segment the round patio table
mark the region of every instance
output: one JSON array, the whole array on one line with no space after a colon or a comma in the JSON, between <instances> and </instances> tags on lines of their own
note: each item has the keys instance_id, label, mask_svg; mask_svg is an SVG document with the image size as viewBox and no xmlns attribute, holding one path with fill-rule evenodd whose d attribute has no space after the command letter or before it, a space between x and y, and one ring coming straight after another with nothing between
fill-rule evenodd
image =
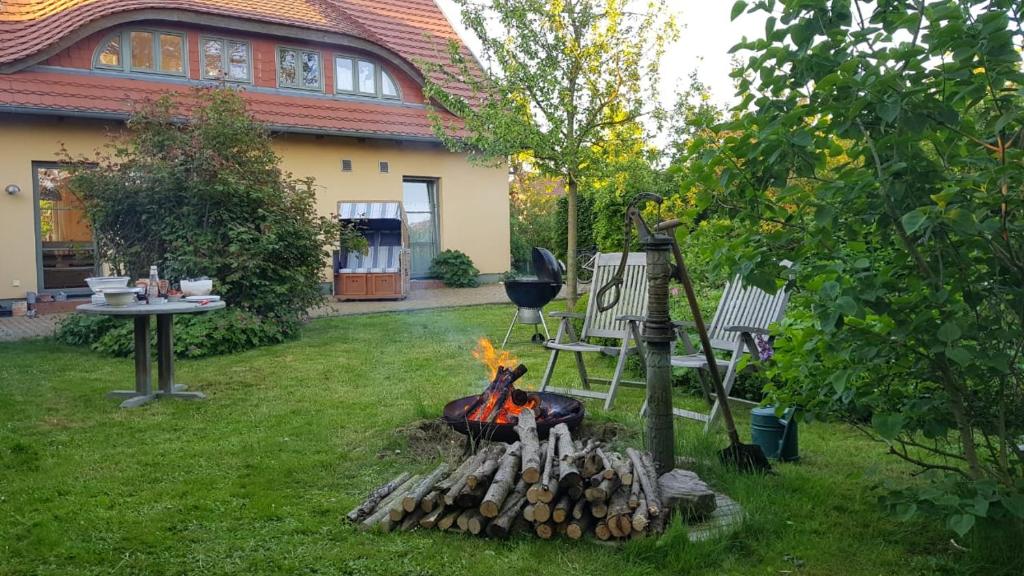
<instances>
[{"instance_id":1,"label":"round patio table","mask_svg":"<svg viewBox=\"0 0 1024 576\"><path fill-rule=\"evenodd\" d=\"M208 312L226 308L224 301L204 303L172 302L161 304L134 304L122 307L90 304L79 305L76 310L84 314L134 317L135 390L117 390L108 393L108 397L125 398L121 405L122 409L138 407L158 398L202 399L206 396L199 392L186 392L186 386L174 382L173 315ZM150 316L156 316L157 340L158 390L153 391L151 373L151 354L149 342Z\"/></svg>"}]
</instances>

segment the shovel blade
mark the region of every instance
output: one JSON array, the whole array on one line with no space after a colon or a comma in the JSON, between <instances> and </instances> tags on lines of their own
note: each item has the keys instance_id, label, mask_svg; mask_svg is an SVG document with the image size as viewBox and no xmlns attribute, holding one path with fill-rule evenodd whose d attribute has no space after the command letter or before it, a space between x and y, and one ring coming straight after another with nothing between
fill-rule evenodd
<instances>
[{"instance_id":1,"label":"shovel blade","mask_svg":"<svg viewBox=\"0 0 1024 576\"><path fill-rule=\"evenodd\" d=\"M772 472L772 468L770 462L759 445L750 445L739 443L735 443L719 452L719 458L725 464L734 467L741 472L752 473L761 473L768 474Z\"/></svg>"}]
</instances>

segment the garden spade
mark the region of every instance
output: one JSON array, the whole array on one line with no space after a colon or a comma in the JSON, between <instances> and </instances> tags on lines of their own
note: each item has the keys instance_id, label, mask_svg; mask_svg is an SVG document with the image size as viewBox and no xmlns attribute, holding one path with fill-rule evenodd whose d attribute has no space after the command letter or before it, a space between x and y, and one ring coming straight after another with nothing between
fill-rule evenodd
<instances>
[{"instance_id":1,"label":"garden spade","mask_svg":"<svg viewBox=\"0 0 1024 576\"><path fill-rule=\"evenodd\" d=\"M674 234L674 229L682 223L678 220L670 220L657 224L654 230L668 232L672 237L672 248L676 262L675 275L683 286L707 363L714 389L730 441L730 445L718 453L722 462L744 472L771 472L772 468L761 447L755 444L743 444L740 440L731 411L713 350L698 304L682 253Z\"/></svg>"}]
</instances>

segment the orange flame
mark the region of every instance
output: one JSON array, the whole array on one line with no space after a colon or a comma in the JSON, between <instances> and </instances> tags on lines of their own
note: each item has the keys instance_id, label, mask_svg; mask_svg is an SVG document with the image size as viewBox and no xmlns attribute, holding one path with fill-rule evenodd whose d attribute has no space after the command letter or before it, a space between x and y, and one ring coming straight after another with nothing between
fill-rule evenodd
<instances>
[{"instance_id":1,"label":"orange flame","mask_svg":"<svg viewBox=\"0 0 1024 576\"><path fill-rule=\"evenodd\" d=\"M504 367L510 369L514 368L519 363L518 359L509 352L504 350L497 350L489 339L484 337L479 339L477 347L472 353L474 357L484 363L489 370L489 381L493 381L497 375L499 367Z\"/></svg>"}]
</instances>

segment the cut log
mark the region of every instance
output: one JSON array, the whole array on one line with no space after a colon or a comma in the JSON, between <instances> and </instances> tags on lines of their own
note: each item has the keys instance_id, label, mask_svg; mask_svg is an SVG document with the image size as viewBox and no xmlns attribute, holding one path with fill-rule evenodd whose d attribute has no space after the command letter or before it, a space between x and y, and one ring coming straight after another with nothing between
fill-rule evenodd
<instances>
[{"instance_id":1,"label":"cut log","mask_svg":"<svg viewBox=\"0 0 1024 576\"><path fill-rule=\"evenodd\" d=\"M641 482L634 482L630 487L630 494L628 502L630 508L635 510L638 506L640 502L643 497L642 495Z\"/></svg>"},{"instance_id":2,"label":"cut log","mask_svg":"<svg viewBox=\"0 0 1024 576\"><path fill-rule=\"evenodd\" d=\"M653 466L649 473L642 456L638 451L632 448L627 448L627 454L633 466L634 480L640 482L648 505L648 509L650 516L658 516L660 512L660 498L656 479L653 474Z\"/></svg>"},{"instance_id":3,"label":"cut log","mask_svg":"<svg viewBox=\"0 0 1024 576\"><path fill-rule=\"evenodd\" d=\"M573 502L567 495L560 497L551 514L552 520L557 523L564 523L569 517Z\"/></svg>"},{"instance_id":4,"label":"cut log","mask_svg":"<svg viewBox=\"0 0 1024 576\"><path fill-rule=\"evenodd\" d=\"M601 473L604 479L610 479L616 476L616 471L614 465L615 464L600 447L595 450L596 455L600 460L602 467Z\"/></svg>"},{"instance_id":5,"label":"cut log","mask_svg":"<svg viewBox=\"0 0 1024 576\"><path fill-rule=\"evenodd\" d=\"M462 511L457 509L453 509L450 511L446 511L436 525L439 530L447 530L456 524L457 518L461 515Z\"/></svg>"},{"instance_id":6,"label":"cut log","mask_svg":"<svg viewBox=\"0 0 1024 576\"><path fill-rule=\"evenodd\" d=\"M354 522L360 522L369 516L377 508L378 504L403 484L410 476L409 472L405 472L383 485L378 487L370 493L365 500L346 515L349 521Z\"/></svg>"},{"instance_id":7,"label":"cut log","mask_svg":"<svg viewBox=\"0 0 1024 576\"><path fill-rule=\"evenodd\" d=\"M522 513L523 517L527 520L531 522L531 523L535 521L535 516L534 512L535 508L535 504L528 504L522 508Z\"/></svg>"},{"instance_id":8,"label":"cut log","mask_svg":"<svg viewBox=\"0 0 1024 576\"><path fill-rule=\"evenodd\" d=\"M395 490L379 504L376 510L362 522L361 528L366 529L370 528L381 522L384 518L389 517L390 508L396 500L399 501L403 495L419 481L420 477L417 475L409 478L398 488Z\"/></svg>"},{"instance_id":9,"label":"cut log","mask_svg":"<svg viewBox=\"0 0 1024 576\"><path fill-rule=\"evenodd\" d=\"M427 529L431 529L438 525L439 522L445 514L445 505L441 502L429 512L425 511L425 515L419 521L421 527Z\"/></svg>"},{"instance_id":10,"label":"cut log","mask_svg":"<svg viewBox=\"0 0 1024 576\"><path fill-rule=\"evenodd\" d=\"M599 485L595 487L587 488L584 492L585 499L590 502L599 501L606 501L610 499L612 494L619 488L620 484L619 480L616 475L609 479L603 479Z\"/></svg>"},{"instance_id":11,"label":"cut log","mask_svg":"<svg viewBox=\"0 0 1024 576\"><path fill-rule=\"evenodd\" d=\"M468 474L466 480L466 485L471 489L475 488L479 485L489 483L497 470L500 463L505 454L504 450L498 451L490 451L484 462L480 464L477 468Z\"/></svg>"},{"instance_id":12,"label":"cut log","mask_svg":"<svg viewBox=\"0 0 1024 576\"><path fill-rule=\"evenodd\" d=\"M534 509L533 513L534 517L534 521L539 523L546 522L551 519L552 505L548 503L539 502L534 505Z\"/></svg>"},{"instance_id":13,"label":"cut log","mask_svg":"<svg viewBox=\"0 0 1024 576\"><path fill-rule=\"evenodd\" d=\"M558 484L560 489L569 489L575 487L582 489L582 478L576 465L575 460L575 449L570 432L566 424L562 423L554 427L553 430L557 431L557 449L559 468L559 477Z\"/></svg>"},{"instance_id":14,"label":"cut log","mask_svg":"<svg viewBox=\"0 0 1024 576\"><path fill-rule=\"evenodd\" d=\"M450 506L455 503L456 498L462 493L466 486L468 475L472 472L488 457L490 450L484 449L477 453L463 470L462 475L451 483L445 494L444 499L445 503Z\"/></svg>"},{"instance_id":15,"label":"cut log","mask_svg":"<svg viewBox=\"0 0 1024 576\"><path fill-rule=\"evenodd\" d=\"M471 508L463 511L456 519L456 524L460 530L464 531L468 530L468 525L469 519L475 515L480 513L476 510Z\"/></svg>"},{"instance_id":16,"label":"cut log","mask_svg":"<svg viewBox=\"0 0 1024 576\"><path fill-rule=\"evenodd\" d=\"M407 514L401 524L400 529L403 531L409 531L418 527L422 518L427 514L422 509L417 507L417 508Z\"/></svg>"},{"instance_id":17,"label":"cut log","mask_svg":"<svg viewBox=\"0 0 1024 576\"><path fill-rule=\"evenodd\" d=\"M407 495L403 497L402 505L406 513L411 513L419 507L421 500L429 494L437 483L442 479L449 469L448 463L441 463L431 474L426 477L412 490Z\"/></svg>"},{"instance_id":18,"label":"cut log","mask_svg":"<svg viewBox=\"0 0 1024 576\"><path fill-rule=\"evenodd\" d=\"M469 468L474 462L477 454L472 454L462 461L456 469L444 479L437 484L436 489L444 493L448 491L455 482L465 477L471 471ZM490 447L484 447L479 450L482 451L486 450Z\"/></svg>"},{"instance_id":19,"label":"cut log","mask_svg":"<svg viewBox=\"0 0 1024 576\"><path fill-rule=\"evenodd\" d=\"M580 499L576 501L571 514L573 519L581 519L583 515L589 513L587 509L587 503L585 499Z\"/></svg>"},{"instance_id":20,"label":"cut log","mask_svg":"<svg viewBox=\"0 0 1024 576\"><path fill-rule=\"evenodd\" d=\"M535 531L538 536L539 537L545 540L549 540L554 536L555 532L555 527L553 523L547 522L536 524Z\"/></svg>"},{"instance_id":21,"label":"cut log","mask_svg":"<svg viewBox=\"0 0 1024 576\"><path fill-rule=\"evenodd\" d=\"M619 454L613 453L608 455L614 469L616 475L619 479L622 485L631 486L634 482L634 474L632 464L630 458L624 458Z\"/></svg>"},{"instance_id":22,"label":"cut log","mask_svg":"<svg viewBox=\"0 0 1024 576\"><path fill-rule=\"evenodd\" d=\"M557 486L555 472L557 465L556 450L557 444L557 431L551 430L546 445L546 449L540 481L530 488L527 493L527 498L529 503L533 504L543 499L547 502L552 501L557 490Z\"/></svg>"},{"instance_id":23,"label":"cut log","mask_svg":"<svg viewBox=\"0 0 1024 576\"><path fill-rule=\"evenodd\" d=\"M590 502L590 510L592 514L595 518L605 518L607 514L608 506L606 502L600 501L602 502Z\"/></svg>"},{"instance_id":24,"label":"cut log","mask_svg":"<svg viewBox=\"0 0 1024 576\"><path fill-rule=\"evenodd\" d=\"M487 490L487 487L483 485L479 485L474 489L469 489L467 487L455 498L454 505L460 508L475 508L480 505Z\"/></svg>"},{"instance_id":25,"label":"cut log","mask_svg":"<svg viewBox=\"0 0 1024 576\"><path fill-rule=\"evenodd\" d=\"M502 538L507 537L510 532L512 524L517 518L521 518L520 513L526 502L525 493L513 493L506 502L498 516L488 524L486 529L487 535L496 538Z\"/></svg>"},{"instance_id":26,"label":"cut log","mask_svg":"<svg viewBox=\"0 0 1024 576\"><path fill-rule=\"evenodd\" d=\"M497 516L508 494L513 490L516 476L520 469L522 444L516 441L507 451L480 505L480 513L487 518L493 518Z\"/></svg>"},{"instance_id":27,"label":"cut log","mask_svg":"<svg viewBox=\"0 0 1024 576\"><path fill-rule=\"evenodd\" d=\"M644 472L650 480L653 487L654 495L648 494L645 487L643 487L648 506L650 516L659 516L664 508L663 501L664 499L661 493L657 469L651 454L644 451L641 455L644 468ZM657 510L651 510L652 505L651 500L652 497L656 499L656 504Z\"/></svg>"},{"instance_id":28,"label":"cut log","mask_svg":"<svg viewBox=\"0 0 1024 576\"><path fill-rule=\"evenodd\" d=\"M620 538L628 536L632 528L631 521L632 517L632 513L628 506L628 493L623 487L613 493L609 501L607 512L607 524L613 536Z\"/></svg>"},{"instance_id":29,"label":"cut log","mask_svg":"<svg viewBox=\"0 0 1024 576\"><path fill-rule=\"evenodd\" d=\"M467 530L474 535L479 535L485 530L488 520L481 515L478 511L474 511L474 515L471 515L467 523Z\"/></svg>"},{"instance_id":30,"label":"cut log","mask_svg":"<svg viewBox=\"0 0 1024 576\"><path fill-rule=\"evenodd\" d=\"M421 500L420 505L424 512L430 512L440 506L443 507L444 503L442 493L436 488L428 494Z\"/></svg>"},{"instance_id":31,"label":"cut log","mask_svg":"<svg viewBox=\"0 0 1024 576\"><path fill-rule=\"evenodd\" d=\"M642 532L646 530L649 523L648 511L645 499L641 495L640 503L636 508L631 520L632 527L635 531Z\"/></svg>"},{"instance_id":32,"label":"cut log","mask_svg":"<svg viewBox=\"0 0 1024 576\"><path fill-rule=\"evenodd\" d=\"M606 541L611 538L611 533L606 522L603 520L596 522L594 530L595 534L599 540Z\"/></svg>"},{"instance_id":33,"label":"cut log","mask_svg":"<svg viewBox=\"0 0 1024 576\"><path fill-rule=\"evenodd\" d=\"M590 528L593 522L593 518L584 506L580 518L574 518L569 521L566 531L567 536L571 539L578 540L584 536Z\"/></svg>"},{"instance_id":34,"label":"cut log","mask_svg":"<svg viewBox=\"0 0 1024 576\"><path fill-rule=\"evenodd\" d=\"M659 489L663 504L665 508L679 510L687 519L704 517L714 512L717 507L715 493L694 472L680 469L674 469L661 476L658 481Z\"/></svg>"},{"instance_id":35,"label":"cut log","mask_svg":"<svg viewBox=\"0 0 1024 576\"><path fill-rule=\"evenodd\" d=\"M521 473L523 478L527 483L532 484L539 481L541 464L540 447L537 432L536 419L532 410L527 408L520 412L516 428L522 446L521 467Z\"/></svg>"}]
</instances>

